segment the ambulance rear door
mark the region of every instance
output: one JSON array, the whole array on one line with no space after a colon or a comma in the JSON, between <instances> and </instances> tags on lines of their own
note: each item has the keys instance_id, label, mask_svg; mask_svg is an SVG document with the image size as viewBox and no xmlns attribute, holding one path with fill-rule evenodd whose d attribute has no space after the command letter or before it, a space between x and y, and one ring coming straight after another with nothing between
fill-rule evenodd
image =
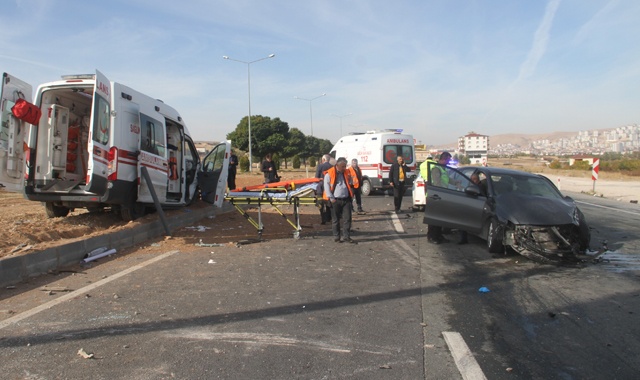
<instances>
[{"instance_id":1,"label":"ambulance rear door","mask_svg":"<svg viewBox=\"0 0 640 380\"><path fill-rule=\"evenodd\" d=\"M117 164L113 165L109 162L117 162L117 151L110 152L113 120L111 109L112 108L111 101L112 97L110 83L107 77L96 69L96 75L94 89L90 129L90 138L88 144L88 148L89 156L88 163L86 191L102 195L106 192L108 178L110 171L117 170Z\"/></svg>"},{"instance_id":2,"label":"ambulance rear door","mask_svg":"<svg viewBox=\"0 0 640 380\"><path fill-rule=\"evenodd\" d=\"M23 192L26 148L25 136L27 136L30 125L26 122L20 120L14 116L11 109L19 98L22 98L29 102L32 102L32 86L12 76L7 73L3 73L2 80L0 109L1 113L0 136L0 186L9 191L18 192Z\"/></svg>"},{"instance_id":3,"label":"ambulance rear door","mask_svg":"<svg viewBox=\"0 0 640 380\"><path fill-rule=\"evenodd\" d=\"M203 200L220 208L224 199L224 195L227 183L228 169L228 165L231 147L231 142L227 141L216 146L206 155L202 162L202 167L198 174L198 184L201 190Z\"/></svg>"}]
</instances>

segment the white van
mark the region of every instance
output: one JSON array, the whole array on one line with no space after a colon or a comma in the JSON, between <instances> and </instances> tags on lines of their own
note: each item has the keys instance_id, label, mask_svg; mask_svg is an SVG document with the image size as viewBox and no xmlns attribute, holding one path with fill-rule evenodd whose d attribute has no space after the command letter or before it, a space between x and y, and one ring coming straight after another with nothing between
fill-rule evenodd
<instances>
[{"instance_id":1,"label":"white van","mask_svg":"<svg viewBox=\"0 0 640 380\"><path fill-rule=\"evenodd\" d=\"M396 162L397 156L401 154L410 170L407 187L412 186L411 179L414 175L416 168L414 139L412 135L402 134L402 130L387 129L380 131L368 131L364 133L354 133L340 138L332 149L331 154L334 158L345 157L350 162L354 158L358 160L358 164L362 171L363 178L361 189L363 195L368 195L374 191L390 189L389 180L389 170L392 164Z\"/></svg>"},{"instance_id":2,"label":"white van","mask_svg":"<svg viewBox=\"0 0 640 380\"><path fill-rule=\"evenodd\" d=\"M2 76L0 143L0 182L7 190L22 191L27 199L43 202L49 217L65 217L73 208L84 208L95 211L108 207L120 213L124 220L131 220L143 214L146 208L154 205L151 188L162 207L185 206L197 199L201 191L203 199L221 207L224 196L230 147L230 142L220 143L201 161L193 141L180 115L176 110L160 101L119 83L110 81L98 71L94 74L65 76L59 81L43 84L38 87L33 102L43 113L33 125L17 118L11 109L20 98L31 101L32 86L6 73ZM143 167L148 173L152 187L144 180Z\"/></svg>"}]
</instances>

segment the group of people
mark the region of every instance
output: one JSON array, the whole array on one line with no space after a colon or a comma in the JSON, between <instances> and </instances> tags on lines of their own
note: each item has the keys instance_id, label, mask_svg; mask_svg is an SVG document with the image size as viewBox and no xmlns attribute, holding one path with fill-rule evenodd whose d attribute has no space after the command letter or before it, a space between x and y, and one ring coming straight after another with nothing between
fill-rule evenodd
<instances>
[{"instance_id":1,"label":"group of people","mask_svg":"<svg viewBox=\"0 0 640 380\"><path fill-rule=\"evenodd\" d=\"M321 224L332 223L332 231L335 242L345 242L353 244L358 244L351 236L352 213L354 209L353 200L355 200L358 213L363 213L360 184L362 183L362 172L356 159L351 159L351 165L347 167L347 159L343 157L338 158L332 166L332 155L324 154L317 168L315 177L321 179L318 183L316 193L319 198L318 205L320 210ZM405 194L410 168L405 164L403 156L397 155L396 162L391 165L389 173L389 183L393 190L395 213L401 212L402 200ZM440 156L437 162L430 157L420 165L420 172L425 181L432 183L437 186L447 186L450 180L445 168L449 163L452 157L450 153L445 151ZM261 170L264 176L264 183L272 183L280 180L275 163L273 162L271 154L267 154L261 164ZM444 237L442 226L428 225L427 238L430 243L435 244L445 243L450 241ZM236 168L238 164L237 156L232 152L229 162L228 189L235 189ZM459 244L464 244L468 243L466 231L460 231ZM470 180L477 184L481 182L475 173Z\"/></svg>"}]
</instances>

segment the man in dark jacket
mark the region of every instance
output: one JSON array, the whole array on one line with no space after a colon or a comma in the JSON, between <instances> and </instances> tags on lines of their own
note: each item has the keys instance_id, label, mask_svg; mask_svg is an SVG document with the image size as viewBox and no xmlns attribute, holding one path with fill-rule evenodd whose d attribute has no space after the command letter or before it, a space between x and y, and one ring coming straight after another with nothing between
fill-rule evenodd
<instances>
[{"instance_id":1,"label":"man in dark jacket","mask_svg":"<svg viewBox=\"0 0 640 380\"><path fill-rule=\"evenodd\" d=\"M230 152L230 156L228 165L228 173L227 182L229 190L230 191L236 189L236 176L237 172L238 160L237 156L234 153L232 149Z\"/></svg>"},{"instance_id":2,"label":"man in dark jacket","mask_svg":"<svg viewBox=\"0 0 640 380\"><path fill-rule=\"evenodd\" d=\"M395 211L396 213L400 212L401 208L402 199L404 195L406 190L405 186L405 182L408 178L409 168L404 162L403 156L399 155L398 154L396 163L392 164L389 173L389 184L393 187Z\"/></svg>"},{"instance_id":3,"label":"man in dark jacket","mask_svg":"<svg viewBox=\"0 0 640 380\"><path fill-rule=\"evenodd\" d=\"M277 173L276 165L272 160L272 156L269 152L265 157L265 160L261 164L261 170L264 175L264 184L270 183L277 182L281 179L280 178Z\"/></svg>"},{"instance_id":4,"label":"man in dark jacket","mask_svg":"<svg viewBox=\"0 0 640 380\"><path fill-rule=\"evenodd\" d=\"M358 159L352 159L350 169L352 172L352 176L357 179L358 186L353 188L353 191L357 207L357 213L363 213L362 204L361 192L362 180L362 172L358 164Z\"/></svg>"}]
</instances>

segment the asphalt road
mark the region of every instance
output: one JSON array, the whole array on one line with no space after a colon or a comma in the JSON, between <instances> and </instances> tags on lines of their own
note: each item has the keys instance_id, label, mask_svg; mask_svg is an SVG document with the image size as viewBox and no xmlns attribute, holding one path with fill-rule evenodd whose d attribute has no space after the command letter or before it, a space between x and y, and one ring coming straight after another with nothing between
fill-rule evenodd
<instances>
[{"instance_id":1,"label":"asphalt road","mask_svg":"<svg viewBox=\"0 0 640 380\"><path fill-rule=\"evenodd\" d=\"M446 244L435 246L427 243L421 213L392 214L392 198L381 196L365 197L366 215L356 216L353 237L359 245L337 244L329 235L303 229L301 239L270 241L238 247L231 246L167 251L160 246L152 254L137 252L52 276L45 276L0 292L0 372L8 379L103 379L214 379L454 379L458 378L525 379L629 379L640 373L640 326L639 242L640 208L572 194L580 203L592 227L592 248L605 240L612 251L603 256L611 261L574 267L558 267L536 264L518 256L490 256L482 240L472 237L469 245ZM404 203L409 208L412 199L406 196ZM489 293L478 292L479 287L489 288ZM92 358L79 356L80 348Z\"/></svg>"}]
</instances>

